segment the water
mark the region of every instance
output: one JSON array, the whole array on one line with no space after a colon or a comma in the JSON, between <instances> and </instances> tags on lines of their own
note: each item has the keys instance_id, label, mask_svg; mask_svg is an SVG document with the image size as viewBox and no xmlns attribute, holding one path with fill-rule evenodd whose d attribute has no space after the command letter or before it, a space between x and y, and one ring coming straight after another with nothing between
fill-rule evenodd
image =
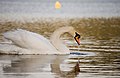
<instances>
[{"instance_id":1,"label":"water","mask_svg":"<svg viewBox=\"0 0 120 78\"><path fill-rule=\"evenodd\" d=\"M49 55L19 55L21 56L15 55L1 55L0 58L0 77L3 78L25 78L34 78L32 77L38 78L42 77L47 78L57 78L55 77L62 78L81 78L79 77L86 78L96 78L96 76L99 78L119 78L120 76L120 58L119 60L120 53L106 52L102 53L98 52L97 53L91 52L84 52L83 51L84 55ZM71 71L73 70L75 65L78 60L79 57L80 61L80 72L76 73Z\"/></svg>"},{"instance_id":2,"label":"water","mask_svg":"<svg viewBox=\"0 0 120 78\"><path fill-rule=\"evenodd\" d=\"M0 78L34 78L57 78L81 78L79 77L86 78L119 78L120 76L120 37L116 38L113 38L109 40L97 40L89 37L85 37L87 38L81 40L81 44L79 48L74 41L66 39L64 40L71 50L71 54L69 55L0 55ZM76 63L78 62L78 57L80 61L79 65L80 71L81 72L76 72L74 71ZM73 54L73 52L77 53L78 54Z\"/></svg>"}]
</instances>

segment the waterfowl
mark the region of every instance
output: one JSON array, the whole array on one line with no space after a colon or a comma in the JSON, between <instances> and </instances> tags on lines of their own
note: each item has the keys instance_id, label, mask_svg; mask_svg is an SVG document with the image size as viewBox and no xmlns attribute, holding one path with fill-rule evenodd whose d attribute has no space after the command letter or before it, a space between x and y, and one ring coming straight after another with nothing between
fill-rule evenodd
<instances>
[{"instance_id":1,"label":"waterfowl","mask_svg":"<svg viewBox=\"0 0 120 78\"><path fill-rule=\"evenodd\" d=\"M3 33L3 36L5 41L0 43L0 53L7 54L69 54L70 52L70 51L62 42L60 38L62 34L66 33L66 32L73 36L76 41L79 45L80 42L79 41L80 35L76 32L74 28L70 26L64 26L66 27L62 27L54 31L50 38L50 40L49 40L43 36L39 34L32 32L22 29L18 29L16 30L10 31Z\"/></svg>"}]
</instances>

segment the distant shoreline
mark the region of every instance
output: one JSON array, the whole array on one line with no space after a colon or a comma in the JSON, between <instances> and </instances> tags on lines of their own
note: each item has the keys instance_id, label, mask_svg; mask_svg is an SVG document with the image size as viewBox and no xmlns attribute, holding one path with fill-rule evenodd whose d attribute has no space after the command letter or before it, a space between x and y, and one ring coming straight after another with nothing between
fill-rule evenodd
<instances>
[{"instance_id":1,"label":"distant shoreline","mask_svg":"<svg viewBox=\"0 0 120 78\"><path fill-rule=\"evenodd\" d=\"M12 21L14 20L7 20L2 22L1 20L0 25L0 33L5 33L3 32L9 31L15 29L23 29L38 33L46 36L49 37L52 32L60 27L67 26L72 26L80 33L82 34L80 35L88 36L88 35L92 37L92 36L96 36L96 38L106 38L104 39L114 37L120 37L119 32L120 34L120 17L116 17L106 18L102 17L98 18L94 17L95 18L49 18L33 19L31 21L27 20L18 21L16 20Z\"/></svg>"},{"instance_id":2,"label":"distant shoreline","mask_svg":"<svg viewBox=\"0 0 120 78\"><path fill-rule=\"evenodd\" d=\"M73 16L65 16L67 17L63 16L42 16L36 17L32 16L34 17L24 16L2 16L0 13L0 22L12 21L16 21L17 23L17 21L21 22L25 22L23 21L28 22L32 22L40 20L47 20L47 21L52 19L53 20L57 20L55 19L59 20L63 19L62 20L77 19L85 19L94 18L92 19L96 18L101 19L99 18L109 19L107 18L112 19L120 19L120 16L91 16L87 17L89 16L84 17L80 16L82 17L76 16L77 17Z\"/></svg>"}]
</instances>

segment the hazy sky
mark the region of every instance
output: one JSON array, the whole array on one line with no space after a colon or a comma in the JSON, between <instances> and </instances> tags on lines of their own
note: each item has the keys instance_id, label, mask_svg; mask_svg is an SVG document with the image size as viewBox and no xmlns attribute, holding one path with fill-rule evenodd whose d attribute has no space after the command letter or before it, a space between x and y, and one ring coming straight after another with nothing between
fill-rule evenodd
<instances>
[{"instance_id":1,"label":"hazy sky","mask_svg":"<svg viewBox=\"0 0 120 78\"><path fill-rule=\"evenodd\" d=\"M0 0L0 16L3 17L102 17L100 16L105 17L120 16L120 0L59 0L57 1L61 2L61 6L62 5L61 9L55 9L54 5L57 0L4 0Z\"/></svg>"}]
</instances>

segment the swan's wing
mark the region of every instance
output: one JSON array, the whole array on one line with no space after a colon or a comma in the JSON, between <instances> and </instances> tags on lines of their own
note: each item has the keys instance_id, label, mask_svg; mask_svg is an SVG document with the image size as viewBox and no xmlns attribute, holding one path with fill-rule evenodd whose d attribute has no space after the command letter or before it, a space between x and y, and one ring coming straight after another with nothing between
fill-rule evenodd
<instances>
[{"instance_id":1,"label":"swan's wing","mask_svg":"<svg viewBox=\"0 0 120 78\"><path fill-rule=\"evenodd\" d=\"M36 33L30 32L25 30L19 29L13 31L9 31L3 34L3 35L6 39L11 40L14 44L23 48L31 49L46 50L55 50L54 46L51 44L49 40L43 37L43 36Z\"/></svg>"}]
</instances>

